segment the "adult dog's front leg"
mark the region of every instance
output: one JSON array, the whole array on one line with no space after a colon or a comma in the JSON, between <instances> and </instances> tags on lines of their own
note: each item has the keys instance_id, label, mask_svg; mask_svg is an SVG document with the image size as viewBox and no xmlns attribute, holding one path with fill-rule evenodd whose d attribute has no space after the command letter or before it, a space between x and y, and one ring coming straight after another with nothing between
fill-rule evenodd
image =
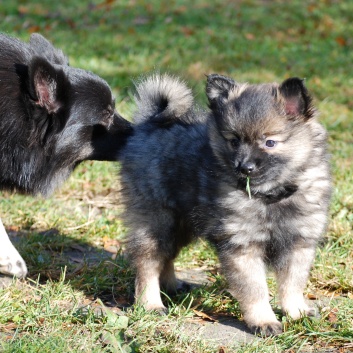
<instances>
[{"instance_id":1,"label":"adult dog's front leg","mask_svg":"<svg viewBox=\"0 0 353 353\"><path fill-rule=\"evenodd\" d=\"M0 273L8 275L15 276L19 278L25 278L28 272L26 264L16 249L11 242L0 218Z\"/></svg>"}]
</instances>

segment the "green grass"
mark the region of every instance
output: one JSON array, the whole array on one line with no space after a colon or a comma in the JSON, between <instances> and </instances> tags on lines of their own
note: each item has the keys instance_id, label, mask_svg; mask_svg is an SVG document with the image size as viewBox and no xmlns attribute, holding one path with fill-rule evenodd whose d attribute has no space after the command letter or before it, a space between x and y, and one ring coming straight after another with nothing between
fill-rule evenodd
<instances>
[{"instance_id":1,"label":"green grass","mask_svg":"<svg viewBox=\"0 0 353 353\"><path fill-rule=\"evenodd\" d=\"M107 80L115 93L118 111L129 118L134 108L130 96L132 81L140 75L156 70L173 72L187 79L196 93L199 103L205 104L205 74L216 72L228 75L239 81L260 82L281 81L291 76L306 78L306 84L313 94L323 123L328 128L334 186L329 229L319 250L306 292L310 298L318 297L321 301L321 319L305 319L290 323L284 317L285 331L281 336L256 341L236 348L224 347L225 352L309 352L328 350L346 352L352 350L353 332L353 111L353 78L352 73L353 51L353 3L346 1L213 1L197 0L192 2L179 0L145 2L138 0L108 1L22 1L3 2L0 12L0 30L27 41L31 32L40 31L68 55L71 65L93 71ZM125 228L120 219L121 207L116 194L118 167L112 163L86 162L79 167L61 189L47 200L3 192L0 204L0 215L31 270L29 279L0 291L0 348L5 352L221 352L220 347L186 335L181 327L195 317L194 309L213 315L220 314L242 319L237 303L226 290L227 285L218 271L218 261L212 248L202 241L181 252L177 262L178 268L203 267L209 271L212 284L166 300L171 314L162 318L131 305L134 277L123 256ZM269 277L270 292L275 294L275 280ZM107 308L113 302L116 308Z\"/></svg>"}]
</instances>

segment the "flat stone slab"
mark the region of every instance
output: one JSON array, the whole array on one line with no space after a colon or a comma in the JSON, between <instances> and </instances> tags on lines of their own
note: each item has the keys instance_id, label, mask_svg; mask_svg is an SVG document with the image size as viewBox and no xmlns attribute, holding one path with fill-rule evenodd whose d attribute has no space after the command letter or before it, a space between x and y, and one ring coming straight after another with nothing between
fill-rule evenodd
<instances>
[{"instance_id":1,"label":"flat stone slab","mask_svg":"<svg viewBox=\"0 0 353 353\"><path fill-rule=\"evenodd\" d=\"M186 269L176 268L175 271L177 279L178 279L187 283L191 285L192 286L201 286L210 283L208 276L204 269Z\"/></svg>"},{"instance_id":2,"label":"flat stone slab","mask_svg":"<svg viewBox=\"0 0 353 353\"><path fill-rule=\"evenodd\" d=\"M207 320L207 315L205 315L205 319L196 317L191 319L182 326L183 334L187 337L207 341L207 343L217 346L224 346L228 347L239 346L239 344L249 343L260 338L251 333L244 322L228 316L211 315L210 320ZM210 283L207 274L204 269L184 269L176 268L176 275L179 280L186 282L192 286L201 286Z\"/></svg>"},{"instance_id":3,"label":"flat stone slab","mask_svg":"<svg viewBox=\"0 0 353 353\"><path fill-rule=\"evenodd\" d=\"M234 318L219 316L216 322L187 322L183 325L182 330L185 336L206 341L210 344L217 346L223 346L230 347L239 346L239 344L249 343L260 338L252 334L251 334L244 322L239 321Z\"/></svg>"}]
</instances>

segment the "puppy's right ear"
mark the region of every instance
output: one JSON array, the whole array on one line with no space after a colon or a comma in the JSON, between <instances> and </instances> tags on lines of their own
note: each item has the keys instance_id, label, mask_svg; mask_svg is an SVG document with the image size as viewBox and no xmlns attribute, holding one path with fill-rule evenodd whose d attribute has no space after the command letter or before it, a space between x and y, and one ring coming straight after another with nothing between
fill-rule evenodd
<instances>
[{"instance_id":1,"label":"puppy's right ear","mask_svg":"<svg viewBox=\"0 0 353 353\"><path fill-rule=\"evenodd\" d=\"M32 97L35 97L37 105L46 109L49 114L56 113L61 107L68 88L68 81L63 71L60 67L51 64L45 59L37 57L30 62L28 69L29 83Z\"/></svg>"}]
</instances>

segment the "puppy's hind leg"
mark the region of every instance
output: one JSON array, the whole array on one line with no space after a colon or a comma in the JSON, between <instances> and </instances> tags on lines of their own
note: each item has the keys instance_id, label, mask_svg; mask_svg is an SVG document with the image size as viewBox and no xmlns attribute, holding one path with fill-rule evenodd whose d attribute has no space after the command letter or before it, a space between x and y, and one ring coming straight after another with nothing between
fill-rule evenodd
<instances>
[{"instance_id":1,"label":"puppy's hind leg","mask_svg":"<svg viewBox=\"0 0 353 353\"><path fill-rule=\"evenodd\" d=\"M176 292L178 288L178 281L175 275L175 273L174 264L172 258L164 263L163 269L160 276L160 282L161 286L166 292L171 293Z\"/></svg>"},{"instance_id":2,"label":"puppy's hind leg","mask_svg":"<svg viewBox=\"0 0 353 353\"><path fill-rule=\"evenodd\" d=\"M148 310L154 310L160 312L166 312L166 308L163 304L160 293L160 278L167 262L171 261L170 256L166 248L165 243L169 243L165 240L170 235L166 228L158 221L157 224L153 224L158 229L151 229L152 227L141 226L130 233L127 244L127 251L131 262L136 271L135 288L135 298L136 302L141 304ZM139 216L139 220L145 219Z\"/></svg>"},{"instance_id":3,"label":"puppy's hind leg","mask_svg":"<svg viewBox=\"0 0 353 353\"><path fill-rule=\"evenodd\" d=\"M24 278L27 274L27 267L25 262L11 242L0 218L0 273L8 275L15 276L19 278Z\"/></svg>"},{"instance_id":4,"label":"puppy's hind leg","mask_svg":"<svg viewBox=\"0 0 353 353\"><path fill-rule=\"evenodd\" d=\"M142 256L139 262L136 266L136 270L137 272L135 282L135 298L137 303L141 304L148 310L154 310L162 314L167 312L167 310L163 304L160 293L160 282L159 284L160 275L163 269L164 261L158 257L146 256Z\"/></svg>"},{"instance_id":5,"label":"puppy's hind leg","mask_svg":"<svg viewBox=\"0 0 353 353\"><path fill-rule=\"evenodd\" d=\"M177 279L175 274L174 263L172 259L165 262L163 270L160 276L160 282L162 289L166 291L169 294L174 294L178 292L185 292L190 290L191 289L191 285L186 282Z\"/></svg>"}]
</instances>

